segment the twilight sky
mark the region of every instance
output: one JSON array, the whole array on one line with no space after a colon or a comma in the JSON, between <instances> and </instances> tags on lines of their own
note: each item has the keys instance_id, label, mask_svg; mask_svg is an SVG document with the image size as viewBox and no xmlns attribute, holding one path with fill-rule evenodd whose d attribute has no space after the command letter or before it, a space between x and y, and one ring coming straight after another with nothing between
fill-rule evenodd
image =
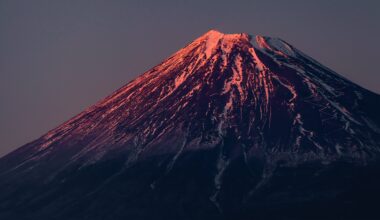
<instances>
[{"instance_id":1,"label":"twilight sky","mask_svg":"<svg viewBox=\"0 0 380 220\"><path fill-rule=\"evenodd\" d=\"M380 94L380 76L378 72L380 44L380 1L332 0L307 1L303 0L278 1L262 0L233 1L227 0L210 1L198 0L185 1L181 0L152 1L136 0L116 1L84 0L80 1L72 0L58 1L42 0L1 0L0 5L0 156L38 137L65 121L158 63L211 28L227 33L238 33L242 32L279 37L285 40L327 66L360 85Z\"/></svg>"}]
</instances>

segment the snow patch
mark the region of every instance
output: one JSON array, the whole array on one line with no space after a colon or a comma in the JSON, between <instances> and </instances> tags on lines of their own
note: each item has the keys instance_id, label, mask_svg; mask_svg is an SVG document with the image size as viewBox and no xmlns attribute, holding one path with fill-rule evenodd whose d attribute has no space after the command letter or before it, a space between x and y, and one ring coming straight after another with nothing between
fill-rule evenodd
<instances>
[{"instance_id":1,"label":"snow patch","mask_svg":"<svg viewBox=\"0 0 380 220\"><path fill-rule=\"evenodd\" d=\"M256 45L260 46L259 47L272 52L275 54L285 57L295 57L297 56L296 53L291 46L282 40L277 38L272 38L260 36L256 36Z\"/></svg>"}]
</instances>

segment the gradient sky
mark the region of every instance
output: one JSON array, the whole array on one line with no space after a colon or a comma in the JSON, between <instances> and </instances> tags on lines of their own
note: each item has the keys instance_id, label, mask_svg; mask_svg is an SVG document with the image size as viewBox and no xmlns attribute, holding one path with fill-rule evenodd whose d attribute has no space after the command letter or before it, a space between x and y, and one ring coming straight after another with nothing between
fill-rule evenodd
<instances>
[{"instance_id":1,"label":"gradient sky","mask_svg":"<svg viewBox=\"0 0 380 220\"><path fill-rule=\"evenodd\" d=\"M207 1L202 0L180 1L149 1L137 0L115 1L83 0L79 1L1 0L0 5L0 156L40 136L96 102L140 74L149 69L197 37L212 28L227 33L248 33L280 37L332 69L362 86L378 93L380 92L380 76L378 72L380 44L380 1L363 1L351 0L339 1L329 0L307 1L303 0L277 1L261 0L233 1L229 0Z\"/></svg>"}]
</instances>

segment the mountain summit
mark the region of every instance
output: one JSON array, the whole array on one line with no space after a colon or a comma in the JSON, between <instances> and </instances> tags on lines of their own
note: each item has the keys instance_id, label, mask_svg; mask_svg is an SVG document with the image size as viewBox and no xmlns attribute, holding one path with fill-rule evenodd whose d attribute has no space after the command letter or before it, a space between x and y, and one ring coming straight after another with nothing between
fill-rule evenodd
<instances>
[{"instance_id":1,"label":"mountain summit","mask_svg":"<svg viewBox=\"0 0 380 220\"><path fill-rule=\"evenodd\" d=\"M376 211L371 202L380 192L375 190L380 181L373 177L379 174L380 133L379 96L354 84L306 55L281 39L244 34L226 34L211 30L106 98L33 142L29 143L0 159L0 219L210 219L291 218L308 218L307 214L313 212L317 218L338 218L372 217Z\"/></svg>"}]
</instances>

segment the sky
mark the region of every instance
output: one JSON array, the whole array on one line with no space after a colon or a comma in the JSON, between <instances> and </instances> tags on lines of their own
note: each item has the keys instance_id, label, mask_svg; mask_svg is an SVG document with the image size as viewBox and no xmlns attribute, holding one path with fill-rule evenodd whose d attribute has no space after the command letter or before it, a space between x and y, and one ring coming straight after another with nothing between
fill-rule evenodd
<instances>
[{"instance_id":1,"label":"sky","mask_svg":"<svg viewBox=\"0 0 380 220\"><path fill-rule=\"evenodd\" d=\"M380 75L378 71L380 28L380 1L332 0L307 1L301 0L278 1L268 0L255 1L223 0L214 1L194 0L189 1L179 0L146 1L142 0L80 0L53 1L49 0L0 0L0 157L5 154L39 137L98 101L161 61L210 29L216 29L225 33L246 33L263 35L281 38L352 81L376 93L380 93Z\"/></svg>"}]
</instances>

